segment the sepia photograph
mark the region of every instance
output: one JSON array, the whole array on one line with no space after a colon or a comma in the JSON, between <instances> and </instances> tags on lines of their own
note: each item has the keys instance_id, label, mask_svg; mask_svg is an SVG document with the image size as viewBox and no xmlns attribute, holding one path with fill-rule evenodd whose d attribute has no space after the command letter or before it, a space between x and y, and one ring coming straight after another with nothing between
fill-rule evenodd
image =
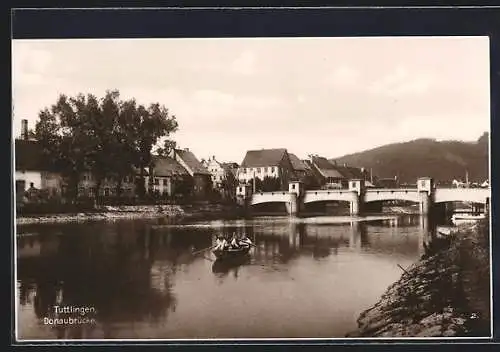
<instances>
[{"instance_id":1,"label":"sepia photograph","mask_svg":"<svg viewBox=\"0 0 500 352\"><path fill-rule=\"evenodd\" d=\"M67 39L12 39L12 132L15 205L15 334L18 341L156 340L377 339L490 338L492 334L492 294L490 216L490 38L479 36L375 36L365 37Z\"/></svg>"}]
</instances>

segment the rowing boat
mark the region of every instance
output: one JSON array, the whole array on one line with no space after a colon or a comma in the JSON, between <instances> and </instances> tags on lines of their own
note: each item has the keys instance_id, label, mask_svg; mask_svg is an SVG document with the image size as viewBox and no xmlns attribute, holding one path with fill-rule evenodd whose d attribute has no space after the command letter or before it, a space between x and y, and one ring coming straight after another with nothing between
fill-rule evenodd
<instances>
[{"instance_id":1,"label":"rowing boat","mask_svg":"<svg viewBox=\"0 0 500 352\"><path fill-rule=\"evenodd\" d=\"M212 250L213 254L218 258L216 259L221 259L237 257L245 255L250 251L251 247L252 246L243 246L238 248L232 249L233 248L221 250Z\"/></svg>"}]
</instances>

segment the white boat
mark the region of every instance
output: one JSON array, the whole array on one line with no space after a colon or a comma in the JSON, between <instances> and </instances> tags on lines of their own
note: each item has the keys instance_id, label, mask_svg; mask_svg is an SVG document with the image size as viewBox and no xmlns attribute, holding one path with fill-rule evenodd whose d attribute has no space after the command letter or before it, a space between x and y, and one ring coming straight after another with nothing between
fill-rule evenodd
<instances>
[{"instance_id":1,"label":"white boat","mask_svg":"<svg viewBox=\"0 0 500 352\"><path fill-rule=\"evenodd\" d=\"M486 215L484 214L475 215L467 214L454 214L451 219L454 224L476 222L480 220L485 219Z\"/></svg>"}]
</instances>

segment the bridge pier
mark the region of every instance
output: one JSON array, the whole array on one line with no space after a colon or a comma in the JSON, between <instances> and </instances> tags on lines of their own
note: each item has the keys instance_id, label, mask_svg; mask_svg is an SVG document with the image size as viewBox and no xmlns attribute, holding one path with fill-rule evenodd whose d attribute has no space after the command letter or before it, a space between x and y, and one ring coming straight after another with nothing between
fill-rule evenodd
<instances>
[{"instance_id":1,"label":"bridge pier","mask_svg":"<svg viewBox=\"0 0 500 352\"><path fill-rule=\"evenodd\" d=\"M290 193L290 201L286 203L285 202L286 209L288 214L292 216L296 216L297 215L299 211L298 206L298 199L297 194L293 193Z\"/></svg>"},{"instance_id":2,"label":"bridge pier","mask_svg":"<svg viewBox=\"0 0 500 352\"><path fill-rule=\"evenodd\" d=\"M354 192L352 201L350 203L350 215L353 216L357 216L361 214L360 207L360 198L356 192L355 194Z\"/></svg>"},{"instance_id":3,"label":"bridge pier","mask_svg":"<svg viewBox=\"0 0 500 352\"><path fill-rule=\"evenodd\" d=\"M420 195L421 200L420 201L420 214L422 215L426 215L430 214L431 206L431 200L429 194L425 192L421 192Z\"/></svg>"},{"instance_id":4,"label":"bridge pier","mask_svg":"<svg viewBox=\"0 0 500 352\"><path fill-rule=\"evenodd\" d=\"M426 215L430 214L432 205L432 198L434 189L433 182L432 178L428 177L423 177L418 179L417 185L417 189L419 193L420 201L420 215Z\"/></svg>"},{"instance_id":5,"label":"bridge pier","mask_svg":"<svg viewBox=\"0 0 500 352\"><path fill-rule=\"evenodd\" d=\"M349 182L349 189L352 193L352 198L350 202L350 216L356 216L361 215L362 201L362 197L364 193L365 184L363 179L354 179Z\"/></svg>"}]
</instances>

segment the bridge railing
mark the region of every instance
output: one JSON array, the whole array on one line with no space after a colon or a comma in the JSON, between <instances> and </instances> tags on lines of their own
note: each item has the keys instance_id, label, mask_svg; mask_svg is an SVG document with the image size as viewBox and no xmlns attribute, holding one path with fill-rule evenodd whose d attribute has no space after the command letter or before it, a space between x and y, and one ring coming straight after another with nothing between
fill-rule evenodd
<instances>
[{"instance_id":1,"label":"bridge railing","mask_svg":"<svg viewBox=\"0 0 500 352\"><path fill-rule=\"evenodd\" d=\"M417 189L415 188L381 188L379 189L368 189L364 192L369 193L378 193L376 194L383 193L406 193L413 192L411 193L417 192Z\"/></svg>"},{"instance_id":2,"label":"bridge railing","mask_svg":"<svg viewBox=\"0 0 500 352\"><path fill-rule=\"evenodd\" d=\"M285 195L289 193L288 191L272 191L268 192L255 192L254 195Z\"/></svg>"},{"instance_id":3,"label":"bridge railing","mask_svg":"<svg viewBox=\"0 0 500 352\"><path fill-rule=\"evenodd\" d=\"M345 189L337 189L319 190L306 190L305 192L309 194L334 194L351 193L351 191L347 188L343 188Z\"/></svg>"}]
</instances>

